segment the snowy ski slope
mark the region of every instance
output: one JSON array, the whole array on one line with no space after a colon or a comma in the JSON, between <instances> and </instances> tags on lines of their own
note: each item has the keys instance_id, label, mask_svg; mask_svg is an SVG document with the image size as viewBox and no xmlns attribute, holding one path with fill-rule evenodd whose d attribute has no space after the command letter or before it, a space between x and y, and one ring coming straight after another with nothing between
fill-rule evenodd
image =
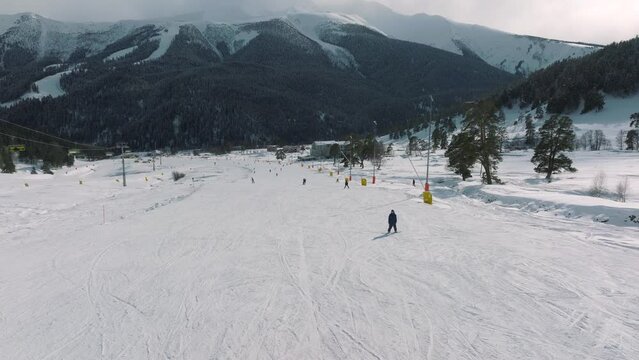
<instances>
[{"instance_id":1,"label":"snowy ski slope","mask_svg":"<svg viewBox=\"0 0 639 360\"><path fill-rule=\"evenodd\" d=\"M530 212L471 196L466 189L478 183L461 184L444 169L445 160L436 153L431 171L435 203L431 207L420 202L409 161L398 155L385 163L376 186L358 186L360 174L369 176L370 168L355 171L350 191L315 164L312 170L297 163L280 166L266 153L207 158L183 156L167 158L154 174L150 164L128 161L127 189L119 186L119 159L87 163L49 175L0 174L0 357L8 359L321 359L639 359L639 226L600 224L587 217L571 218L550 211ZM600 162L615 164L617 153L575 154L580 173L560 176L554 185L558 198L585 184ZM524 186L545 190L525 168L533 168L524 157L509 157L501 168L502 176L513 182L502 189L523 193ZM633 184L627 207L637 209L639 168L625 168ZM386 217L392 208L398 213L399 234L386 235ZM169 178L172 170L185 171L187 177L175 183ZM425 172L424 159L414 158L417 171Z\"/></svg>"}]
</instances>

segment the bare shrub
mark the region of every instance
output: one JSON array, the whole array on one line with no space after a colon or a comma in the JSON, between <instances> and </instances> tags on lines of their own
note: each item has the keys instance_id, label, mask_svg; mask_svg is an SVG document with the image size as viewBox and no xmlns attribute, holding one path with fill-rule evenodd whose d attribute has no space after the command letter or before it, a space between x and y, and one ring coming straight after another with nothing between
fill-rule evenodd
<instances>
[{"instance_id":1,"label":"bare shrub","mask_svg":"<svg viewBox=\"0 0 639 360\"><path fill-rule=\"evenodd\" d=\"M601 171L594 177L590 190L590 195L595 197L599 197L605 194L606 190L606 185L607 177L605 172Z\"/></svg>"},{"instance_id":2,"label":"bare shrub","mask_svg":"<svg viewBox=\"0 0 639 360\"><path fill-rule=\"evenodd\" d=\"M621 202L626 202L626 198L628 187L628 177L626 176L625 178L618 183L615 190L616 190L617 200Z\"/></svg>"},{"instance_id":3,"label":"bare shrub","mask_svg":"<svg viewBox=\"0 0 639 360\"><path fill-rule=\"evenodd\" d=\"M180 179L185 177L185 174L177 171L173 171L172 174L173 180L176 181L180 180Z\"/></svg>"}]
</instances>

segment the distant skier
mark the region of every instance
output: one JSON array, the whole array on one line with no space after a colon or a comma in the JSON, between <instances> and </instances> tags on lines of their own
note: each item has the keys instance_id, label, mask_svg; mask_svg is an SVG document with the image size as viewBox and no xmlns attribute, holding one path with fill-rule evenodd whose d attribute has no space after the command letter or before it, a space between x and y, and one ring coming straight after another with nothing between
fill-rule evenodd
<instances>
[{"instance_id":1,"label":"distant skier","mask_svg":"<svg viewBox=\"0 0 639 360\"><path fill-rule=\"evenodd\" d=\"M393 209L391 212L388 217L388 221L389 225L388 229L388 233L390 233L391 229L394 229L394 232L397 233L397 229L396 225L397 221L397 217Z\"/></svg>"},{"instance_id":2,"label":"distant skier","mask_svg":"<svg viewBox=\"0 0 639 360\"><path fill-rule=\"evenodd\" d=\"M253 177L251 177L251 180L254 185L255 183L255 181Z\"/></svg>"},{"instance_id":3,"label":"distant skier","mask_svg":"<svg viewBox=\"0 0 639 360\"><path fill-rule=\"evenodd\" d=\"M345 181L344 184L345 182L344 189L348 188L349 189L350 189L349 184L349 182L348 177L345 177Z\"/></svg>"},{"instance_id":4,"label":"distant skier","mask_svg":"<svg viewBox=\"0 0 639 360\"><path fill-rule=\"evenodd\" d=\"M416 185L415 179L413 179L412 182L413 187L417 186Z\"/></svg>"},{"instance_id":5,"label":"distant skier","mask_svg":"<svg viewBox=\"0 0 639 360\"><path fill-rule=\"evenodd\" d=\"M306 178L303 178L303 185L306 185Z\"/></svg>"}]
</instances>

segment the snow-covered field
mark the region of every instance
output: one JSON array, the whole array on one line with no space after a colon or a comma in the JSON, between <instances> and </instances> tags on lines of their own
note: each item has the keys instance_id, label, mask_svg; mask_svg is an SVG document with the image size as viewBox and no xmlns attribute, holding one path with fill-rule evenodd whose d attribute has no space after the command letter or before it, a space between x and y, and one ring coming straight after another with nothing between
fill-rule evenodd
<instances>
[{"instance_id":1,"label":"snow-covered field","mask_svg":"<svg viewBox=\"0 0 639 360\"><path fill-rule=\"evenodd\" d=\"M420 189L411 185L414 175L409 159L397 155L378 172L378 183L364 187L358 184L361 174L370 178L370 168L354 171L350 191L329 175L328 162L320 173L318 164L277 164L271 153L235 154L225 157L169 157L155 173L149 164L128 162L127 188L120 187L120 160L81 163L52 175L0 174L0 358L7 359L453 359L638 359L639 349L639 225L618 220L633 211L639 216L639 153L574 153L578 173L560 175L550 185L533 174L528 153L508 153L499 171L506 185L485 188L473 180L463 184L446 170L440 153L432 157L433 206L420 202ZM598 170L606 170L611 188L622 175L631 178L627 204L587 196L586 191ZM386 235L386 216L392 208L397 212L399 233ZM416 170L425 176L425 159L412 157ZM185 171L187 177L175 183L170 177L171 170ZM608 223L594 222L591 216L603 213L611 217Z\"/></svg>"}]
</instances>

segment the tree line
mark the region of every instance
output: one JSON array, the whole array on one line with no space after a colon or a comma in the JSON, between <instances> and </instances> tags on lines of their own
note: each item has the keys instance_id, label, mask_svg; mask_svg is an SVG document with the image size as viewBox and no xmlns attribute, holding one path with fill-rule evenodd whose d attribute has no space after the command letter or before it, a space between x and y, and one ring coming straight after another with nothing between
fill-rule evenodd
<instances>
[{"instance_id":1,"label":"tree line","mask_svg":"<svg viewBox=\"0 0 639 360\"><path fill-rule=\"evenodd\" d=\"M528 78L502 92L497 98L497 105L511 108L515 106L537 108L547 103L547 111L551 113L568 113L576 110L583 104L582 113L601 110L605 105L603 94L611 94L617 96L627 96L637 92L639 83L639 37L630 40L611 44L598 51L578 59L566 59L558 62L543 70L534 73Z\"/></svg>"},{"instance_id":2,"label":"tree line","mask_svg":"<svg viewBox=\"0 0 639 360\"><path fill-rule=\"evenodd\" d=\"M500 117L498 109L494 101L489 99L477 102L470 105L464 114L461 131L453 136L449 147L445 154L448 158L448 167L465 180L472 177L471 170L477 163L481 166L482 182L489 184L501 182L497 175L498 165L502 159L503 144L506 140L505 125ZM585 132L577 139L572 121L568 115L552 114L536 132L530 116L526 116L526 143L535 149L531 161L535 165L534 171L545 175L546 179L550 182L552 175L565 171L574 172L573 162L566 153L578 148L596 151L609 147L611 143L601 130L589 130ZM630 126L635 129L626 132L626 150L639 150L639 113L635 113L630 116ZM622 133L617 138L617 142L621 145L623 138Z\"/></svg>"}]
</instances>

